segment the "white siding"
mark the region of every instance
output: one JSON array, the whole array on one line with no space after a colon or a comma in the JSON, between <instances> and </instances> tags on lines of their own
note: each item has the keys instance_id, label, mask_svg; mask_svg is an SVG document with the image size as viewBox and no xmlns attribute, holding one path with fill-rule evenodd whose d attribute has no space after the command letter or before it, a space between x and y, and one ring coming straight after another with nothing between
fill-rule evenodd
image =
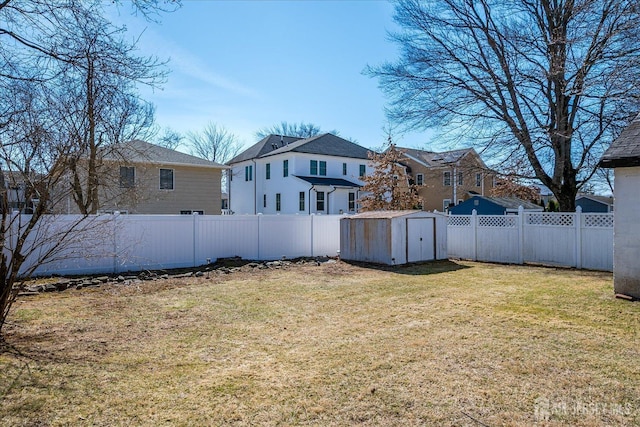
<instances>
[{"instance_id":1,"label":"white siding","mask_svg":"<svg viewBox=\"0 0 640 427\"><path fill-rule=\"evenodd\" d=\"M366 173L369 174L373 171L367 159L357 159L290 152L244 162L233 165L234 176L230 188L230 209L236 214L252 214L256 213L271 214L307 214L311 213L326 214L334 214L349 213L348 206L348 192L355 192L358 199L358 189L336 188L328 186L321 186L313 187L309 183L295 176L310 176L310 160L326 161L326 176L314 175L318 177L343 179L361 185L365 183L359 178L359 165L366 165ZM317 191L325 192L325 208L321 211L316 210L316 198ZM245 166L253 166L253 182L245 182ZM305 211L299 211L299 192L305 192ZM275 201L277 193L281 194L281 210L277 213ZM283 177L283 160L288 160L289 176ZM266 179L266 163L271 165L270 179ZM347 163L347 175L343 175L342 163ZM266 196L268 206L264 207L264 196Z\"/></svg>"},{"instance_id":2,"label":"white siding","mask_svg":"<svg viewBox=\"0 0 640 427\"><path fill-rule=\"evenodd\" d=\"M614 245L615 249L614 256L614 287L616 292L640 298L640 185L640 167L615 168L615 199L614 203L616 219L614 229Z\"/></svg>"}]
</instances>

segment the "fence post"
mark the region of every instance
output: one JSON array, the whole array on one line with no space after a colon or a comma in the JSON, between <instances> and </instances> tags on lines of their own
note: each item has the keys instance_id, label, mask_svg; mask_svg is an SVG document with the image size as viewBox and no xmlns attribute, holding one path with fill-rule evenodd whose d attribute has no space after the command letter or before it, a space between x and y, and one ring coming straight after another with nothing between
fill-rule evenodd
<instances>
[{"instance_id":1,"label":"fence post","mask_svg":"<svg viewBox=\"0 0 640 427\"><path fill-rule=\"evenodd\" d=\"M519 206L518 209L518 264L524 264L524 237L525 215L523 206Z\"/></svg>"},{"instance_id":2,"label":"fence post","mask_svg":"<svg viewBox=\"0 0 640 427\"><path fill-rule=\"evenodd\" d=\"M582 242L581 244L582 236L582 210L581 206L577 206L575 214L575 225L576 237L575 242L576 266L577 270L582 268Z\"/></svg>"},{"instance_id":3,"label":"fence post","mask_svg":"<svg viewBox=\"0 0 640 427\"><path fill-rule=\"evenodd\" d=\"M473 209L472 212L471 221L472 231L473 247L472 245L473 251L472 261L477 261L477 254L478 250L477 245L477 226L478 220L477 213L476 209Z\"/></svg>"},{"instance_id":4,"label":"fence post","mask_svg":"<svg viewBox=\"0 0 640 427\"><path fill-rule=\"evenodd\" d=\"M192 228L193 230L193 267L197 267L198 251L199 235L198 231L199 221L199 216L198 212L193 212L192 216L193 216Z\"/></svg>"},{"instance_id":5,"label":"fence post","mask_svg":"<svg viewBox=\"0 0 640 427\"><path fill-rule=\"evenodd\" d=\"M118 264L118 242L117 238L118 220L120 216L120 211L115 211L113 215L113 242L114 246L113 261L113 273L115 274L119 273Z\"/></svg>"},{"instance_id":6,"label":"fence post","mask_svg":"<svg viewBox=\"0 0 640 427\"><path fill-rule=\"evenodd\" d=\"M261 260L260 254L261 254L260 246L261 246L262 221L262 217L263 217L262 213L258 213L257 216L258 216L258 220L257 247L257 260Z\"/></svg>"},{"instance_id":7,"label":"fence post","mask_svg":"<svg viewBox=\"0 0 640 427\"><path fill-rule=\"evenodd\" d=\"M310 233L311 249L310 254L311 252L311 257L314 257L314 220L315 214L311 214L310 217L311 217L310 226Z\"/></svg>"}]
</instances>

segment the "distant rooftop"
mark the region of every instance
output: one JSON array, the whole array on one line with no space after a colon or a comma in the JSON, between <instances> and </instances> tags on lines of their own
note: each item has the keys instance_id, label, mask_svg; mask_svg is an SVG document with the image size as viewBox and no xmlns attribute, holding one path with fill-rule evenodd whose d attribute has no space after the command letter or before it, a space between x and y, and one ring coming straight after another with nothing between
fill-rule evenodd
<instances>
[{"instance_id":1,"label":"distant rooftop","mask_svg":"<svg viewBox=\"0 0 640 427\"><path fill-rule=\"evenodd\" d=\"M476 151L472 148L459 149L441 152L434 152L426 150L422 150L411 148L395 147L400 151L429 167L445 166L451 164L459 162L465 155L472 153L477 155Z\"/></svg>"}]
</instances>

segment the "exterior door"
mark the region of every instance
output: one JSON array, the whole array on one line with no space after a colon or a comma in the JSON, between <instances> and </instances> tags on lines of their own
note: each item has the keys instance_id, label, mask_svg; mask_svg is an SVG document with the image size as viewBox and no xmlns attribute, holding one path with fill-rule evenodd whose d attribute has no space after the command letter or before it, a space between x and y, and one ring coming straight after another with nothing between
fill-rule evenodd
<instances>
[{"instance_id":1,"label":"exterior door","mask_svg":"<svg viewBox=\"0 0 640 427\"><path fill-rule=\"evenodd\" d=\"M434 231L435 222L435 218L407 218L407 262L415 262L431 260L435 260L435 229Z\"/></svg>"}]
</instances>

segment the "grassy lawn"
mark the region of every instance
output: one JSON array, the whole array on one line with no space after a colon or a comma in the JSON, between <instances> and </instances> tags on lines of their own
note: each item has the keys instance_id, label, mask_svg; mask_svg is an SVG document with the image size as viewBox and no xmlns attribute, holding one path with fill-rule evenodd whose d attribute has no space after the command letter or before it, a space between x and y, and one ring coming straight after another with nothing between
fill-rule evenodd
<instances>
[{"instance_id":1,"label":"grassy lawn","mask_svg":"<svg viewBox=\"0 0 640 427\"><path fill-rule=\"evenodd\" d=\"M493 265L467 262L445 262L382 270L342 263L309 265L173 281L145 282L139 285L116 285L22 298L16 305L6 333L7 344L0 356L0 425L293 425L560 426L640 425L640 304L614 299L611 274L544 268Z\"/></svg>"}]
</instances>

